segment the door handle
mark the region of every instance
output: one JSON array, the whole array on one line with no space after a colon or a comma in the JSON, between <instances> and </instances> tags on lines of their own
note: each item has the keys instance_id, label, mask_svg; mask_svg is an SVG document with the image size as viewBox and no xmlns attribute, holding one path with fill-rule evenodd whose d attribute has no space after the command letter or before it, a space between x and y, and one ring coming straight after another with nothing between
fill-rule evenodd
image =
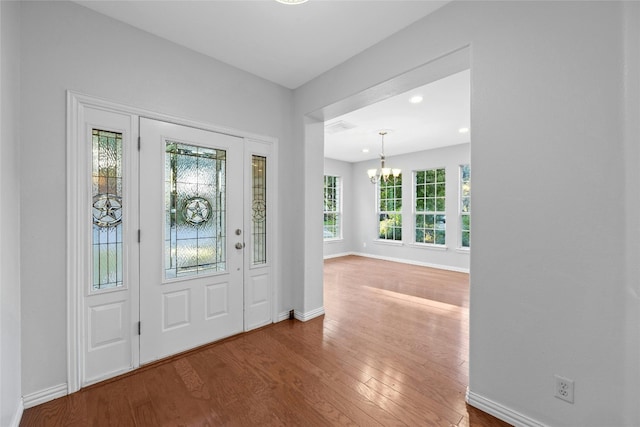
<instances>
[{"instance_id":1,"label":"door handle","mask_svg":"<svg viewBox=\"0 0 640 427\"><path fill-rule=\"evenodd\" d=\"M243 244L245 243L241 243L239 242L235 244L235 248L238 249L243 249L245 245Z\"/></svg>"}]
</instances>

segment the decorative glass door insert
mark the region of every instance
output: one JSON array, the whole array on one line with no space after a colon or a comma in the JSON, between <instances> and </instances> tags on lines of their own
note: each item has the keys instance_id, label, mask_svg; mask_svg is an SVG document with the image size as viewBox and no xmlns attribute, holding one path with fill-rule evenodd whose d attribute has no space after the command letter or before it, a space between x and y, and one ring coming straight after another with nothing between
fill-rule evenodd
<instances>
[{"instance_id":1,"label":"decorative glass door insert","mask_svg":"<svg viewBox=\"0 0 640 427\"><path fill-rule=\"evenodd\" d=\"M226 196L226 150L208 148L171 141L166 141L165 162L165 280L217 272L226 270Z\"/></svg>"},{"instance_id":2,"label":"decorative glass door insert","mask_svg":"<svg viewBox=\"0 0 640 427\"><path fill-rule=\"evenodd\" d=\"M262 156L252 155L252 231L253 248L252 255L252 265L259 265L267 263L267 255L266 250L267 246L266 217L266 179L267 175L266 166L267 158Z\"/></svg>"},{"instance_id":3,"label":"decorative glass door insert","mask_svg":"<svg viewBox=\"0 0 640 427\"><path fill-rule=\"evenodd\" d=\"M93 259L93 278L92 291L115 288L123 286L122 192L122 133L92 129L92 237Z\"/></svg>"}]
</instances>

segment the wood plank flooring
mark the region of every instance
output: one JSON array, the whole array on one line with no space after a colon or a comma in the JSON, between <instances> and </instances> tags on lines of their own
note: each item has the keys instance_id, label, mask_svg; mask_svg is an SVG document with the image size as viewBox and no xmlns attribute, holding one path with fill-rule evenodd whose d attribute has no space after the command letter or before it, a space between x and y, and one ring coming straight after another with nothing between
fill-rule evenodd
<instances>
[{"instance_id":1,"label":"wood plank flooring","mask_svg":"<svg viewBox=\"0 0 640 427\"><path fill-rule=\"evenodd\" d=\"M465 404L468 362L468 275L353 256L325 260L325 316L305 322L286 321L203 347L25 411L20 426L327 426L332 425L387 426L508 426L503 422Z\"/></svg>"}]
</instances>

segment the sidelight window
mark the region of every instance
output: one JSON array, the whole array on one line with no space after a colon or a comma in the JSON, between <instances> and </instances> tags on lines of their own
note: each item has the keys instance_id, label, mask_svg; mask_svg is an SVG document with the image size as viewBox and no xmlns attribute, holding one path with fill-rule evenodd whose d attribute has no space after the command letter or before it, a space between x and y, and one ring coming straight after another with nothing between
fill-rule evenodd
<instances>
[{"instance_id":1,"label":"sidelight window","mask_svg":"<svg viewBox=\"0 0 640 427\"><path fill-rule=\"evenodd\" d=\"M262 156L252 155L252 242L253 240L252 264L257 265L266 264L267 260L267 241L266 200L267 158Z\"/></svg>"},{"instance_id":2,"label":"sidelight window","mask_svg":"<svg viewBox=\"0 0 640 427\"><path fill-rule=\"evenodd\" d=\"M93 272L92 290L99 290L115 288L123 286L123 249L122 226L123 219L122 204L122 183L123 179L122 166L122 133L93 129L92 134L92 228Z\"/></svg>"}]
</instances>

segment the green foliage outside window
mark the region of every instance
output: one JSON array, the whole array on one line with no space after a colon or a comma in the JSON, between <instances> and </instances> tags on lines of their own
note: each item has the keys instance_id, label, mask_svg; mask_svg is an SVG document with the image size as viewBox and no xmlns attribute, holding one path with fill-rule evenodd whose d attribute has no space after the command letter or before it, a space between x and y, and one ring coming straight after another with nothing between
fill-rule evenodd
<instances>
[{"instance_id":1,"label":"green foliage outside window","mask_svg":"<svg viewBox=\"0 0 640 427\"><path fill-rule=\"evenodd\" d=\"M440 245L445 245L446 235L446 217L445 213L446 205L446 177L445 168L424 170L416 172L415 193L415 239L416 243L422 243Z\"/></svg>"},{"instance_id":2,"label":"green foliage outside window","mask_svg":"<svg viewBox=\"0 0 640 427\"><path fill-rule=\"evenodd\" d=\"M461 246L466 248L470 248L470 218L471 214L470 199L471 184L470 169L470 164L460 165L460 200Z\"/></svg>"},{"instance_id":3,"label":"green foliage outside window","mask_svg":"<svg viewBox=\"0 0 640 427\"><path fill-rule=\"evenodd\" d=\"M383 180L378 184L379 194L378 200L379 204L378 214L379 224L378 238L384 240L402 241L402 217L401 213L402 207L402 174L397 177L392 176L386 181Z\"/></svg>"},{"instance_id":4,"label":"green foliage outside window","mask_svg":"<svg viewBox=\"0 0 640 427\"><path fill-rule=\"evenodd\" d=\"M341 201L340 194L340 177L325 175L324 178L324 212L323 235L324 239L337 239L341 237L340 208Z\"/></svg>"}]
</instances>

